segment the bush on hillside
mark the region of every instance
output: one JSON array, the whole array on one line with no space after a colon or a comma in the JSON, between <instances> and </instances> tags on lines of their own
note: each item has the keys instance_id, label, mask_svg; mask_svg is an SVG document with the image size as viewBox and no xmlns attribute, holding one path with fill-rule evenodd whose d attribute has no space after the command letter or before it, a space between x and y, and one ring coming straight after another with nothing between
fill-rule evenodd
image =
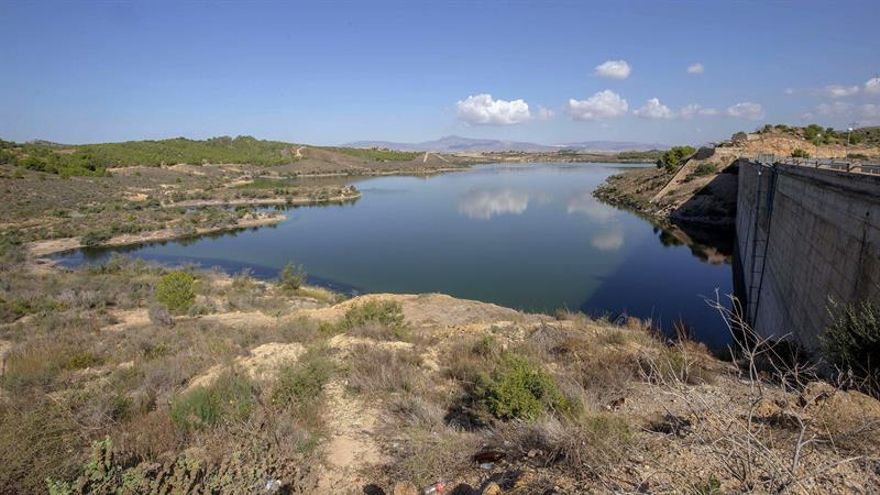
<instances>
[{"instance_id":1,"label":"bush on hillside","mask_svg":"<svg viewBox=\"0 0 880 495\"><path fill-rule=\"evenodd\" d=\"M401 304L394 301L372 300L353 307L347 311L340 325L344 332L352 328L369 323L376 323L393 328L403 328L405 323Z\"/></svg>"},{"instance_id":2,"label":"bush on hillside","mask_svg":"<svg viewBox=\"0 0 880 495\"><path fill-rule=\"evenodd\" d=\"M799 148L797 148L791 152L791 157L794 158L810 158L810 154L804 150Z\"/></svg>"},{"instance_id":3,"label":"bush on hillside","mask_svg":"<svg viewBox=\"0 0 880 495\"><path fill-rule=\"evenodd\" d=\"M674 147L663 153L656 163L658 168L665 168L666 170L671 172L676 170L681 164L683 159L695 153L696 149L691 146L687 145Z\"/></svg>"},{"instance_id":4,"label":"bush on hillside","mask_svg":"<svg viewBox=\"0 0 880 495\"><path fill-rule=\"evenodd\" d=\"M232 422L244 420L250 415L256 403L257 390L253 383L246 377L242 375L229 373L219 377L209 386L197 388L174 399L171 404L170 416L175 426L182 431L198 430L219 425L225 422Z\"/></svg>"},{"instance_id":5,"label":"bush on hillside","mask_svg":"<svg viewBox=\"0 0 880 495\"><path fill-rule=\"evenodd\" d=\"M821 338L824 354L830 363L844 370L851 370L860 378L868 381L868 385L873 387L880 384L880 305L867 301L856 304L838 305L833 303L830 311L832 315L832 322L826 329Z\"/></svg>"},{"instance_id":6,"label":"bush on hillside","mask_svg":"<svg viewBox=\"0 0 880 495\"><path fill-rule=\"evenodd\" d=\"M572 409L572 404L559 390L553 378L539 367L524 357L508 353L493 373L485 387L485 403L491 413L502 419L519 419L532 420L538 417L543 411L567 412Z\"/></svg>"},{"instance_id":7,"label":"bush on hillside","mask_svg":"<svg viewBox=\"0 0 880 495\"><path fill-rule=\"evenodd\" d=\"M294 291L300 288L306 281L307 275L303 267L299 265L295 265L291 262L288 262L283 268L279 275L279 284L284 290Z\"/></svg>"},{"instance_id":8,"label":"bush on hillside","mask_svg":"<svg viewBox=\"0 0 880 495\"><path fill-rule=\"evenodd\" d=\"M196 279L192 274L181 271L176 271L167 274L162 277L156 287L156 299L170 311L178 313L186 312L195 302L195 294L194 287Z\"/></svg>"},{"instance_id":9,"label":"bush on hillside","mask_svg":"<svg viewBox=\"0 0 880 495\"><path fill-rule=\"evenodd\" d=\"M330 379L333 371L333 364L331 360L317 351L304 355L298 362L282 367L280 371L272 393L272 403L282 407L291 405L301 408L312 406L321 394L324 387Z\"/></svg>"}]
</instances>

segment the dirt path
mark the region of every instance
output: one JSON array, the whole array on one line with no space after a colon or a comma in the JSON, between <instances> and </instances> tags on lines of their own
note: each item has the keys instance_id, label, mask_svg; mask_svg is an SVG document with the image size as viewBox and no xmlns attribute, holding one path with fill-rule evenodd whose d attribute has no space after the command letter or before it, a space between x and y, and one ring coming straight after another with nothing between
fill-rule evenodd
<instances>
[{"instance_id":1,"label":"dirt path","mask_svg":"<svg viewBox=\"0 0 880 495\"><path fill-rule=\"evenodd\" d=\"M303 146L299 146L295 151L295 156L298 160L299 159L303 158L302 151L305 147Z\"/></svg>"},{"instance_id":2,"label":"dirt path","mask_svg":"<svg viewBox=\"0 0 880 495\"><path fill-rule=\"evenodd\" d=\"M318 493L361 493L361 487L368 481L360 474L367 468L387 462L387 458L381 452L378 443L374 440L376 427L378 423L378 412L358 398L346 393L343 382L336 380L327 385L325 392L327 396L327 410L333 412L327 416L330 434L325 447L326 470L322 474L318 484Z\"/></svg>"}]
</instances>

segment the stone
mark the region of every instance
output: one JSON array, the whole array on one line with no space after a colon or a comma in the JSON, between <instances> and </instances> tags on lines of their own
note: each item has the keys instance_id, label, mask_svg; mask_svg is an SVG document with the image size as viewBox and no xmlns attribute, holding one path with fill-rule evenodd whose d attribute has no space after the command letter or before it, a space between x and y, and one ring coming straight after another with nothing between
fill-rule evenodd
<instances>
[{"instance_id":1,"label":"stone","mask_svg":"<svg viewBox=\"0 0 880 495\"><path fill-rule=\"evenodd\" d=\"M483 490L481 493L483 495L501 495L502 491L499 485L494 482L490 482Z\"/></svg>"}]
</instances>

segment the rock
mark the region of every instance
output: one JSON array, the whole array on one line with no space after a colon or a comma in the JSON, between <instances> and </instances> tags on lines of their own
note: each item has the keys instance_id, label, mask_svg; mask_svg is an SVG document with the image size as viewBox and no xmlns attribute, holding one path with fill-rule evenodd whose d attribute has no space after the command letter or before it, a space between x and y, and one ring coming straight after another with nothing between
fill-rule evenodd
<instances>
[{"instance_id":1,"label":"rock","mask_svg":"<svg viewBox=\"0 0 880 495\"><path fill-rule=\"evenodd\" d=\"M799 398L799 403L803 406L817 405L832 397L837 391L834 387L827 383L823 382L810 382L804 389Z\"/></svg>"},{"instance_id":2,"label":"rock","mask_svg":"<svg viewBox=\"0 0 880 495\"><path fill-rule=\"evenodd\" d=\"M781 407L775 402L766 398L762 398L757 403L753 411L753 417L763 421L769 421L774 420L780 417L783 411Z\"/></svg>"},{"instance_id":3,"label":"rock","mask_svg":"<svg viewBox=\"0 0 880 495\"><path fill-rule=\"evenodd\" d=\"M404 481L395 483L392 491L393 495L419 495L419 491L417 487L412 483L408 481Z\"/></svg>"},{"instance_id":4,"label":"rock","mask_svg":"<svg viewBox=\"0 0 880 495\"><path fill-rule=\"evenodd\" d=\"M490 482L483 490L480 495L501 495L502 491L499 485L494 482Z\"/></svg>"},{"instance_id":5,"label":"rock","mask_svg":"<svg viewBox=\"0 0 880 495\"><path fill-rule=\"evenodd\" d=\"M611 401L608 405L608 409L610 410L614 410L618 409L623 406L626 402L626 397L621 397Z\"/></svg>"},{"instance_id":6,"label":"rock","mask_svg":"<svg viewBox=\"0 0 880 495\"><path fill-rule=\"evenodd\" d=\"M506 453L502 451L494 450L483 450L473 455L473 461L479 464L489 463L493 463L498 461L506 457Z\"/></svg>"}]
</instances>

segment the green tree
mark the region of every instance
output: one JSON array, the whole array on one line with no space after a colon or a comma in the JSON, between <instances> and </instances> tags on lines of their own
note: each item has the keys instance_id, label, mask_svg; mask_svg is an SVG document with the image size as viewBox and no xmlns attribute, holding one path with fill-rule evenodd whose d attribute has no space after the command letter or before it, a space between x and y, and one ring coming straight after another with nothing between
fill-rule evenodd
<instances>
[{"instance_id":1,"label":"green tree","mask_svg":"<svg viewBox=\"0 0 880 495\"><path fill-rule=\"evenodd\" d=\"M676 170L681 164L683 159L695 153L697 151L691 146L687 145L674 147L663 153L656 163L658 168L664 168L669 172Z\"/></svg>"}]
</instances>

